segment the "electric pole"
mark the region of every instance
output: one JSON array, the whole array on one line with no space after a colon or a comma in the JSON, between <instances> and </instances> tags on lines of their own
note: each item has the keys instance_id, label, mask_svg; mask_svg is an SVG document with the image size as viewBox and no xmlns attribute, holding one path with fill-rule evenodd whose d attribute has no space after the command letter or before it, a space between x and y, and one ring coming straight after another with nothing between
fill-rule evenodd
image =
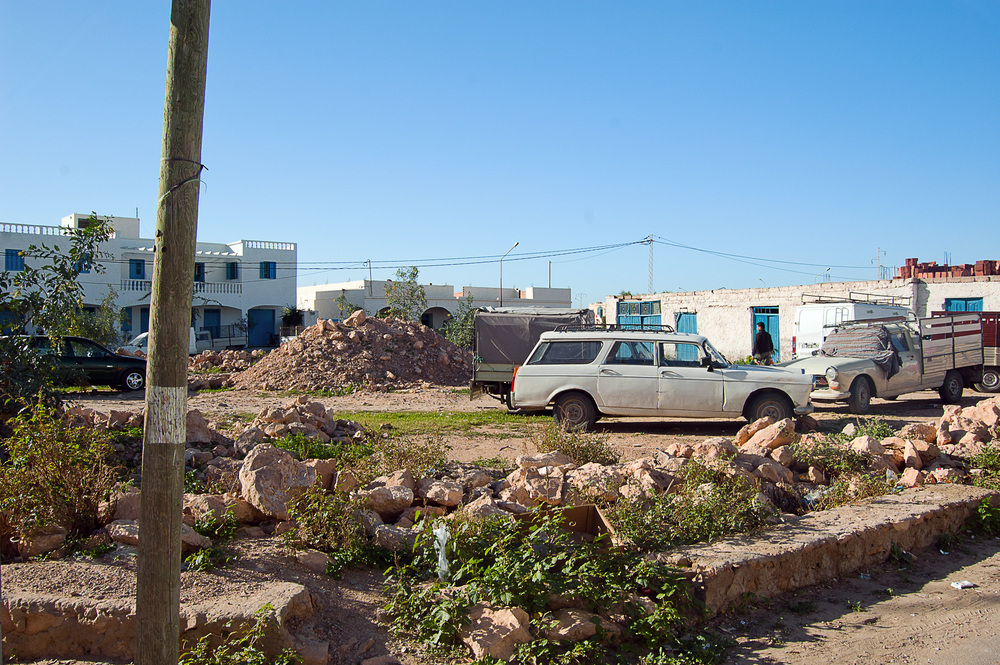
<instances>
[{"instance_id":1,"label":"electric pole","mask_svg":"<svg viewBox=\"0 0 1000 665\"><path fill-rule=\"evenodd\" d=\"M649 235L645 240L649 244L648 251L649 256L648 259L648 293L653 294L653 236Z\"/></svg>"},{"instance_id":2,"label":"electric pole","mask_svg":"<svg viewBox=\"0 0 1000 665\"><path fill-rule=\"evenodd\" d=\"M179 629L181 528L187 401L187 368L200 178L202 139L210 7L210 0L172 0L155 240L142 461L139 544L137 566L135 665L177 665L179 650Z\"/></svg>"}]
</instances>

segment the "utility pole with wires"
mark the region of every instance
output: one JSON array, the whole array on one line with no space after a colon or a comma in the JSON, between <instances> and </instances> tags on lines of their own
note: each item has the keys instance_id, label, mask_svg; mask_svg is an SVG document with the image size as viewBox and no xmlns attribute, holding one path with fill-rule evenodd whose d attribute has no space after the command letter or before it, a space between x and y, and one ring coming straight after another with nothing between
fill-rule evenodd
<instances>
[{"instance_id":1,"label":"utility pole with wires","mask_svg":"<svg viewBox=\"0 0 1000 665\"><path fill-rule=\"evenodd\" d=\"M174 665L178 662L182 509L186 435L188 350L196 244L203 124L207 62L210 0L173 0L171 5L165 101L154 252L149 333L149 354L142 456L142 486L139 521L140 533L137 561L135 637L135 665Z\"/></svg>"},{"instance_id":2,"label":"utility pole with wires","mask_svg":"<svg viewBox=\"0 0 1000 665\"><path fill-rule=\"evenodd\" d=\"M653 237L651 233L644 241L648 243L648 293L653 294Z\"/></svg>"}]
</instances>

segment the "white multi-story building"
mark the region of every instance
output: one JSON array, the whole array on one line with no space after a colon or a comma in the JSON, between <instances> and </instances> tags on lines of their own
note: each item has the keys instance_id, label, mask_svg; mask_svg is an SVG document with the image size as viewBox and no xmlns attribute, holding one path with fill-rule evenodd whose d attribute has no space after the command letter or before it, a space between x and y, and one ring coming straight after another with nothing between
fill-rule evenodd
<instances>
[{"instance_id":1,"label":"white multi-story building","mask_svg":"<svg viewBox=\"0 0 1000 665\"><path fill-rule=\"evenodd\" d=\"M197 242L192 309L192 325L198 330L207 329L215 336L224 336L232 331L232 326L245 326L248 346L268 346L276 343L283 308L294 305L296 298L297 250L296 243L248 240L226 243ZM101 246L104 273L84 270L78 277L84 289L85 307L98 307L111 289L116 295L116 303L124 312L123 332L127 335L148 331L154 239L140 237L140 222L138 218L110 217L114 236ZM0 223L0 249L4 254L4 269L10 271L23 270L26 259L19 254L31 245L58 245L68 229L77 229L86 226L89 215L73 214L62 219L60 226L46 226Z\"/></svg>"},{"instance_id":2,"label":"white multi-story building","mask_svg":"<svg viewBox=\"0 0 1000 665\"><path fill-rule=\"evenodd\" d=\"M570 308L572 301L570 288L542 288L530 287L524 290L506 288L465 286L457 293L453 285L423 285L427 306L421 317L421 322L435 329L440 328L448 318L456 312L461 303L471 295L473 307L529 307ZM341 309L341 303L349 304L363 309L369 314L375 315L386 311L385 280L358 280L341 283L298 287L298 309L316 313L316 317L324 319L339 319L350 313Z\"/></svg>"}]
</instances>

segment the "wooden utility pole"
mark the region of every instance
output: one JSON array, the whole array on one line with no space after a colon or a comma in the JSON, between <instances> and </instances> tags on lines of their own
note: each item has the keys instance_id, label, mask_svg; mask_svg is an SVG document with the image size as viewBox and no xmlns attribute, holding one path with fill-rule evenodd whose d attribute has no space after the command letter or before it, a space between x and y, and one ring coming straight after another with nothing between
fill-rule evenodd
<instances>
[{"instance_id":1,"label":"wooden utility pole","mask_svg":"<svg viewBox=\"0 0 1000 665\"><path fill-rule=\"evenodd\" d=\"M210 0L172 0L153 274L142 464L137 580L135 665L177 665L179 652L179 628L181 529L187 401L187 368L200 178L202 169L201 154L209 26Z\"/></svg>"}]
</instances>

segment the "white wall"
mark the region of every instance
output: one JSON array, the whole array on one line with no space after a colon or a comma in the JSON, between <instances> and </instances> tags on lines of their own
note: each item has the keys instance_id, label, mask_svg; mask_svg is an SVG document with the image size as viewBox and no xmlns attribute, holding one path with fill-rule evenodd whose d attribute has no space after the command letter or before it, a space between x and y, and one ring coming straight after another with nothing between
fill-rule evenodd
<instances>
[{"instance_id":1,"label":"white wall","mask_svg":"<svg viewBox=\"0 0 1000 665\"><path fill-rule=\"evenodd\" d=\"M753 307L777 307L779 311L779 343L782 361L791 359L792 337L795 309L806 300L805 295L816 295L828 298L846 298L852 292L883 296L908 297L917 316L927 316L933 311L943 310L945 298L983 298L984 310L1000 310L1000 276L925 280L919 279L854 282L825 282L817 284L767 288L734 290L722 289L696 292L655 294L630 298L643 301L658 300L661 304L661 323L674 326L677 312L696 312L698 333L706 336L726 357L739 358L749 355L752 345L753 323ZM609 296L604 304L608 322L614 324L619 296Z\"/></svg>"}]
</instances>

